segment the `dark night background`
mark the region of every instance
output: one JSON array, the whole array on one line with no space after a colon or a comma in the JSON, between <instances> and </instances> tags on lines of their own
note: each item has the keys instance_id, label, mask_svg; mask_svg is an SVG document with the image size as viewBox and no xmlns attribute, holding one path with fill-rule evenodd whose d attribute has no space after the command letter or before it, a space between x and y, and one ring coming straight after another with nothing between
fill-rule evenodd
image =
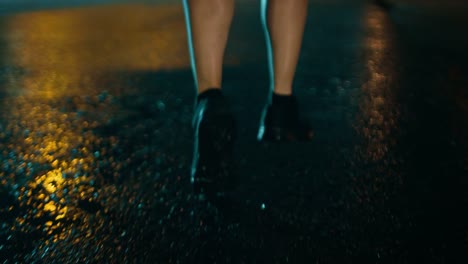
<instances>
[{"instance_id":1,"label":"dark night background","mask_svg":"<svg viewBox=\"0 0 468 264\"><path fill-rule=\"evenodd\" d=\"M378 1L312 0L295 85L302 115L314 125L315 139L305 144L260 144L255 139L261 111L267 99L268 81L265 45L259 15L259 0L238 0L225 60L224 91L232 102L235 115L239 122L239 138L235 152L238 183L232 203L221 207L196 199L192 193L189 178L193 139L191 122L195 92L190 69L183 10L180 1L44 0L40 1L0 0L0 263L371 263L468 263L468 50L468 2L455 1L391 0L382 4Z\"/></svg>"}]
</instances>

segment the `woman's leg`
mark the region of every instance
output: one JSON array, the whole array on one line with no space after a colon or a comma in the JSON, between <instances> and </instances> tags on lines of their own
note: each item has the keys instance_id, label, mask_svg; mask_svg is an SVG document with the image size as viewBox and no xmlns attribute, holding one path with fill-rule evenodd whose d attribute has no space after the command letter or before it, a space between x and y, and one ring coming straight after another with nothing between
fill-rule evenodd
<instances>
[{"instance_id":1,"label":"woman's leg","mask_svg":"<svg viewBox=\"0 0 468 264\"><path fill-rule=\"evenodd\" d=\"M191 180L195 193L202 194L210 199L215 199L229 189L232 181L235 177L231 175L230 168L232 153L236 132L236 124L227 99L221 92L223 58L234 10L234 0L183 0L186 18L192 67L198 94L195 105L193 122L195 135L194 146L194 152L191 171Z\"/></svg>"},{"instance_id":2,"label":"woman's leg","mask_svg":"<svg viewBox=\"0 0 468 264\"><path fill-rule=\"evenodd\" d=\"M298 106L297 100L292 94L292 87L300 52L304 31L306 21L308 0L262 0L262 19L267 42L270 76L270 99L263 112L261 120L260 127L257 137L259 140L274 141L296 141L309 140L312 138L313 132L310 126L299 119Z\"/></svg>"},{"instance_id":3,"label":"woman's leg","mask_svg":"<svg viewBox=\"0 0 468 264\"><path fill-rule=\"evenodd\" d=\"M229 30L234 12L234 0L184 0L184 4L188 33L191 57L196 86L199 94L210 88L221 88L222 76L222 68L224 53L228 37Z\"/></svg>"},{"instance_id":4,"label":"woman's leg","mask_svg":"<svg viewBox=\"0 0 468 264\"><path fill-rule=\"evenodd\" d=\"M308 0L263 0L263 5L262 16L264 25L268 27L269 42L271 43L270 57L273 69L271 69L273 88L274 92L279 95L292 95L292 86L301 47L306 20L307 12Z\"/></svg>"}]
</instances>

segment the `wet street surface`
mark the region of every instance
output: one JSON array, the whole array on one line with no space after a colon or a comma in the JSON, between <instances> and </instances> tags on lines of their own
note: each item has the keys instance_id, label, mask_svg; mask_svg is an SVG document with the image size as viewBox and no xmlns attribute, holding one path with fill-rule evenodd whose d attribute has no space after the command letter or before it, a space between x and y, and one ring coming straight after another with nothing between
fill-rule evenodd
<instances>
[{"instance_id":1,"label":"wet street surface","mask_svg":"<svg viewBox=\"0 0 468 264\"><path fill-rule=\"evenodd\" d=\"M259 16L259 2L239 1L225 59L224 90L231 102L238 122L238 138L235 151L236 188L231 199L223 204L212 204L193 195L190 183L193 137L191 124L195 94L190 67L183 13L181 3L123 4L15 11L1 10L0 25L0 263L385 263L468 263L468 47L466 7L397 1L397 6L387 11L368 2L351 4L346 1L312 1L295 84L302 116L314 126L314 140L308 143L280 144L262 144L256 141L258 125L268 92L267 58Z\"/></svg>"}]
</instances>

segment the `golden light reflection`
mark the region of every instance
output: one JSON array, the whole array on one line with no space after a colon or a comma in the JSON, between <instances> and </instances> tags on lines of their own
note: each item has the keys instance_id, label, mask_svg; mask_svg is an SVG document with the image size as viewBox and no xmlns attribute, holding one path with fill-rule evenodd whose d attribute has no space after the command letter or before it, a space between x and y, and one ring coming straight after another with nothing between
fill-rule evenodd
<instances>
[{"instance_id":1,"label":"golden light reflection","mask_svg":"<svg viewBox=\"0 0 468 264\"><path fill-rule=\"evenodd\" d=\"M366 34L365 41L365 45L366 63L365 68L367 75L367 79L363 86L363 95L359 105L360 111L358 129L363 136L367 141L366 148L366 155L370 161L374 161L381 160L388 152L391 142L392 131L395 127L398 116L398 108L395 103L395 96L397 72L395 71L397 57L393 38L395 34L392 30L391 22L387 14L381 10L369 6L364 14L364 26Z\"/></svg>"},{"instance_id":2,"label":"golden light reflection","mask_svg":"<svg viewBox=\"0 0 468 264\"><path fill-rule=\"evenodd\" d=\"M25 70L25 74L18 80L10 80L11 89L24 89L31 93L39 94L46 97L51 97L80 92L83 88L88 90L96 88L93 82L95 77L109 72L124 71L155 71L189 68L189 60L184 19L181 5L117 5L115 6L104 6L42 11L11 16L6 23L9 34L6 41L11 42L9 55L7 63L16 65Z\"/></svg>"},{"instance_id":3,"label":"golden light reflection","mask_svg":"<svg viewBox=\"0 0 468 264\"><path fill-rule=\"evenodd\" d=\"M154 70L179 68L188 66L188 53L186 44L185 27L182 9L180 5L118 5L112 6L86 7L52 11L48 10L22 14L12 17L8 23L8 27L21 32L15 40L17 44L14 55L16 64L39 69L54 69L58 71L65 67L77 70L127 69L136 70ZM61 77L51 72L52 77L57 78Z\"/></svg>"},{"instance_id":4,"label":"golden light reflection","mask_svg":"<svg viewBox=\"0 0 468 264\"><path fill-rule=\"evenodd\" d=\"M0 147L9 153L15 153L21 161L16 169L16 173L9 175L16 182L27 181L19 190L18 197L19 205L32 210L23 218L17 218L17 226L21 226L28 222L45 217L50 220L43 223L43 228L49 233L64 227L60 221L64 219L76 219L77 215L76 203L81 199L92 200L96 191L89 177L96 159L88 148L99 139L91 133L82 133L84 120L77 117L76 113L65 114L58 109L51 106L37 98L31 101L32 97L24 96L19 96L4 101L4 109L9 109L9 113L2 113L7 125L4 131L11 131L14 136L6 146L0 143ZM53 239L57 240L65 237L59 231Z\"/></svg>"}]
</instances>

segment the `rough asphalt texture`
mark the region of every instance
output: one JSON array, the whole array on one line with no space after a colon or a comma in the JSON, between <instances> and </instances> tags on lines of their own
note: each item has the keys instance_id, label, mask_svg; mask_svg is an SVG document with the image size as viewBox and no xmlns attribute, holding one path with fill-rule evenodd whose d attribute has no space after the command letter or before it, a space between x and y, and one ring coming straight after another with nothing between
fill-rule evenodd
<instances>
[{"instance_id":1,"label":"rough asphalt texture","mask_svg":"<svg viewBox=\"0 0 468 264\"><path fill-rule=\"evenodd\" d=\"M260 113L267 98L268 80L264 40L258 15L258 1L239 2L226 57L224 90L232 102L240 125L235 164L239 184L232 204L213 206L192 196L189 180L192 146L191 117L195 93L189 63L183 14L181 4L128 4L7 12L3 8L0 26L0 263L414 263L468 263L468 178L468 89L468 46L466 8L398 1L398 5L387 11L368 3L359 4L346 1L312 1L295 87L304 117L315 127L315 140L306 144L260 144L255 140Z\"/></svg>"}]
</instances>

